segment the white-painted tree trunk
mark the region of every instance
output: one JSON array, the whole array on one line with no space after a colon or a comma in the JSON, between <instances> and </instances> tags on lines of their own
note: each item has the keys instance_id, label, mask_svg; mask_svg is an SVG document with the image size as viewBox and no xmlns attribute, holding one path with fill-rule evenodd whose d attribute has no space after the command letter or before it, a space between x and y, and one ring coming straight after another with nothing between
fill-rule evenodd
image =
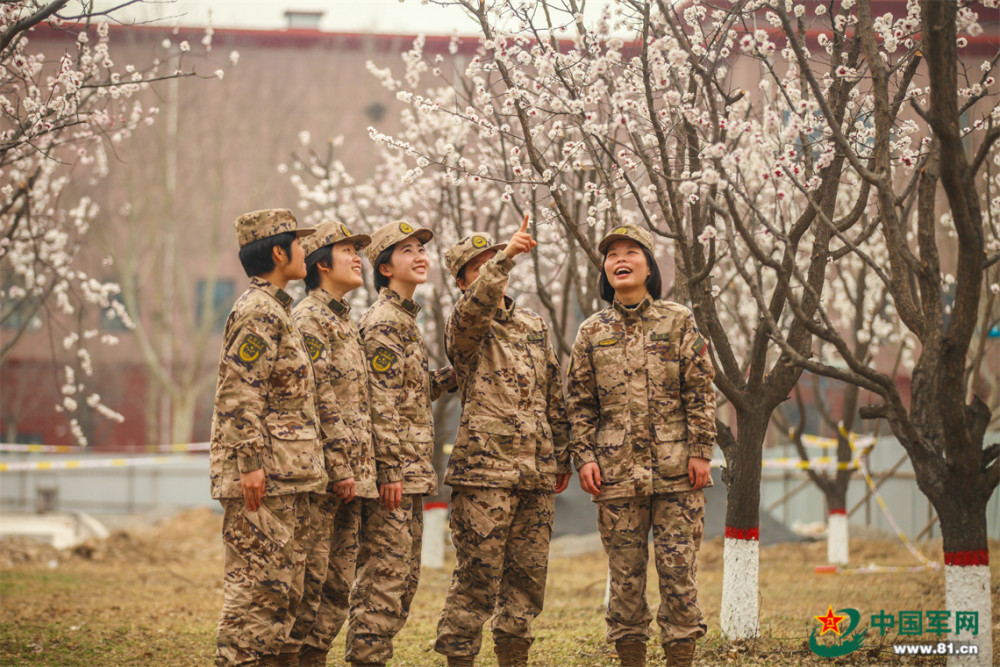
<instances>
[{"instance_id":1,"label":"white-painted tree trunk","mask_svg":"<svg viewBox=\"0 0 1000 667\"><path fill-rule=\"evenodd\" d=\"M423 538L421 546L421 567L425 568L440 569L444 567L445 538L448 527L447 517L448 513L447 503L439 502L427 502L424 507L424 525Z\"/></svg>"},{"instance_id":2,"label":"white-painted tree trunk","mask_svg":"<svg viewBox=\"0 0 1000 667\"><path fill-rule=\"evenodd\" d=\"M949 656L947 663L950 667L989 667L993 665L992 656L992 617L990 587L990 571L988 565L945 565L945 587L946 607L950 612L950 626L953 631L948 639L972 643L978 646L979 652L977 656ZM969 629L956 633L956 612L978 612L978 634L974 636Z\"/></svg>"},{"instance_id":3,"label":"white-painted tree trunk","mask_svg":"<svg viewBox=\"0 0 1000 667\"><path fill-rule=\"evenodd\" d=\"M842 511L829 513L827 531L827 551L828 563L838 565L846 565L849 561L849 532L847 514Z\"/></svg>"},{"instance_id":4,"label":"white-painted tree trunk","mask_svg":"<svg viewBox=\"0 0 1000 667\"><path fill-rule=\"evenodd\" d=\"M755 539L743 539L726 536L724 544L724 573L720 620L722 632L729 639L748 639L759 636L759 591L758 586L759 564L759 541Z\"/></svg>"}]
</instances>

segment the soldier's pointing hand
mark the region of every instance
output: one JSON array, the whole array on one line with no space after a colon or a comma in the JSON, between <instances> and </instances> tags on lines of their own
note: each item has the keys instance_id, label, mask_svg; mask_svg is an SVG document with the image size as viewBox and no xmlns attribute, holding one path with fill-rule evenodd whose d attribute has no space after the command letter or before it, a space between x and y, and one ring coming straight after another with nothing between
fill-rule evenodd
<instances>
[{"instance_id":1,"label":"soldier's pointing hand","mask_svg":"<svg viewBox=\"0 0 1000 667\"><path fill-rule=\"evenodd\" d=\"M535 247L537 243L527 231L527 227L529 218L529 214L525 214L522 224L518 231L513 234L504 251L508 258L513 259L516 255L526 253Z\"/></svg>"}]
</instances>

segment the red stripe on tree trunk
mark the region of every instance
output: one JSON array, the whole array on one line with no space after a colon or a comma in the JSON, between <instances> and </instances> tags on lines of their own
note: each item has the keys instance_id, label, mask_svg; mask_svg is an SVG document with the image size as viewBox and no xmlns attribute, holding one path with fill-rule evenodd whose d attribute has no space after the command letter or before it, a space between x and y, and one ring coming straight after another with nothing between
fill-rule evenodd
<instances>
[{"instance_id":1,"label":"red stripe on tree trunk","mask_svg":"<svg viewBox=\"0 0 1000 667\"><path fill-rule=\"evenodd\" d=\"M970 566L989 565L989 553L988 549L979 549L979 550L952 552L945 552L944 557L945 564L951 566Z\"/></svg>"},{"instance_id":2,"label":"red stripe on tree trunk","mask_svg":"<svg viewBox=\"0 0 1000 667\"><path fill-rule=\"evenodd\" d=\"M425 502L423 506L424 510L447 509L449 503L441 501L428 501L430 502Z\"/></svg>"},{"instance_id":3,"label":"red stripe on tree trunk","mask_svg":"<svg viewBox=\"0 0 1000 667\"><path fill-rule=\"evenodd\" d=\"M726 526L725 531L725 537L734 539L759 541L759 527L745 528L737 528Z\"/></svg>"},{"instance_id":4,"label":"red stripe on tree trunk","mask_svg":"<svg viewBox=\"0 0 1000 667\"><path fill-rule=\"evenodd\" d=\"M830 515L846 515L846 509L841 508L839 509L831 509L829 512Z\"/></svg>"}]
</instances>

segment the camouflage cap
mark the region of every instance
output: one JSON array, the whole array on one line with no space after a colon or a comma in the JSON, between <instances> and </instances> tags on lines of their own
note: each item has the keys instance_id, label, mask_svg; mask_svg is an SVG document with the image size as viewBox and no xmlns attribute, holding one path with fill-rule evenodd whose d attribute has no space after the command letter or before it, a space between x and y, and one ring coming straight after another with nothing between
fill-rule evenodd
<instances>
[{"instance_id":1,"label":"camouflage cap","mask_svg":"<svg viewBox=\"0 0 1000 667\"><path fill-rule=\"evenodd\" d=\"M365 248L365 252L373 266L380 253L391 246L414 235L421 243L426 243L432 239L434 235L430 229L424 228L415 229L405 221L395 221L382 226L372 234L372 243Z\"/></svg>"},{"instance_id":2,"label":"camouflage cap","mask_svg":"<svg viewBox=\"0 0 1000 667\"><path fill-rule=\"evenodd\" d=\"M307 258L314 252L329 245L345 241L354 241L358 249L369 246L372 240L367 234L356 234L352 235L349 229L345 224L334 221L321 222L320 224L313 228L316 233L301 242Z\"/></svg>"},{"instance_id":3,"label":"camouflage cap","mask_svg":"<svg viewBox=\"0 0 1000 667\"><path fill-rule=\"evenodd\" d=\"M315 230L310 228L299 229L294 215L287 209L264 209L245 213L236 218L234 222L238 243L240 248L254 241L286 232L294 232L299 238L313 234Z\"/></svg>"},{"instance_id":4,"label":"camouflage cap","mask_svg":"<svg viewBox=\"0 0 1000 667\"><path fill-rule=\"evenodd\" d=\"M468 262L480 254L489 250L498 251L503 249L508 245L504 243L496 244L490 235L482 233L474 233L463 238L449 249L445 256L445 263L450 272L457 278L460 271Z\"/></svg>"},{"instance_id":5,"label":"camouflage cap","mask_svg":"<svg viewBox=\"0 0 1000 667\"><path fill-rule=\"evenodd\" d=\"M653 253L653 240L651 234L646 230L634 225L624 225L614 229L603 238L599 244L598 251L603 254L607 252L608 247L613 241L621 239L627 239L635 241Z\"/></svg>"}]
</instances>

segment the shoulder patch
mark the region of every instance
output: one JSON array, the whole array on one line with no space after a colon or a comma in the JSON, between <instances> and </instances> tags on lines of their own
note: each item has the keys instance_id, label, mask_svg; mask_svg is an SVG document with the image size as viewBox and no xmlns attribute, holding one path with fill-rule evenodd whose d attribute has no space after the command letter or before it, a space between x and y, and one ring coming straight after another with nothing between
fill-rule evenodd
<instances>
[{"instance_id":1,"label":"shoulder patch","mask_svg":"<svg viewBox=\"0 0 1000 667\"><path fill-rule=\"evenodd\" d=\"M650 337L650 341L668 341L670 338L670 334L667 332L651 332Z\"/></svg>"},{"instance_id":2,"label":"shoulder patch","mask_svg":"<svg viewBox=\"0 0 1000 667\"><path fill-rule=\"evenodd\" d=\"M527 340L530 342L542 342L544 339L544 334L540 333L532 333L527 335Z\"/></svg>"},{"instance_id":3,"label":"shoulder patch","mask_svg":"<svg viewBox=\"0 0 1000 667\"><path fill-rule=\"evenodd\" d=\"M704 355L707 350L708 345L704 338L699 334L695 340L693 347L696 354L700 355Z\"/></svg>"},{"instance_id":4,"label":"shoulder patch","mask_svg":"<svg viewBox=\"0 0 1000 667\"><path fill-rule=\"evenodd\" d=\"M316 361L322 353L325 348L324 344L316 337L310 334L305 334L304 337L306 346L308 350L311 361Z\"/></svg>"},{"instance_id":5,"label":"shoulder patch","mask_svg":"<svg viewBox=\"0 0 1000 667\"><path fill-rule=\"evenodd\" d=\"M276 295L280 303L286 307L290 306L293 302L292 297L282 290L278 288Z\"/></svg>"},{"instance_id":6,"label":"shoulder patch","mask_svg":"<svg viewBox=\"0 0 1000 667\"><path fill-rule=\"evenodd\" d=\"M612 337L608 338L605 338L599 341L598 342L598 346L604 347L608 347L616 345L619 341L618 337Z\"/></svg>"},{"instance_id":7,"label":"shoulder patch","mask_svg":"<svg viewBox=\"0 0 1000 667\"><path fill-rule=\"evenodd\" d=\"M371 360L371 366L374 371L382 373L390 370L398 358L394 352L384 347L380 347L375 350L375 353Z\"/></svg>"},{"instance_id":8,"label":"shoulder patch","mask_svg":"<svg viewBox=\"0 0 1000 667\"><path fill-rule=\"evenodd\" d=\"M266 346L264 341L260 336L251 333L245 337L238 350L239 359L245 363L252 363L256 361L264 350Z\"/></svg>"}]
</instances>

